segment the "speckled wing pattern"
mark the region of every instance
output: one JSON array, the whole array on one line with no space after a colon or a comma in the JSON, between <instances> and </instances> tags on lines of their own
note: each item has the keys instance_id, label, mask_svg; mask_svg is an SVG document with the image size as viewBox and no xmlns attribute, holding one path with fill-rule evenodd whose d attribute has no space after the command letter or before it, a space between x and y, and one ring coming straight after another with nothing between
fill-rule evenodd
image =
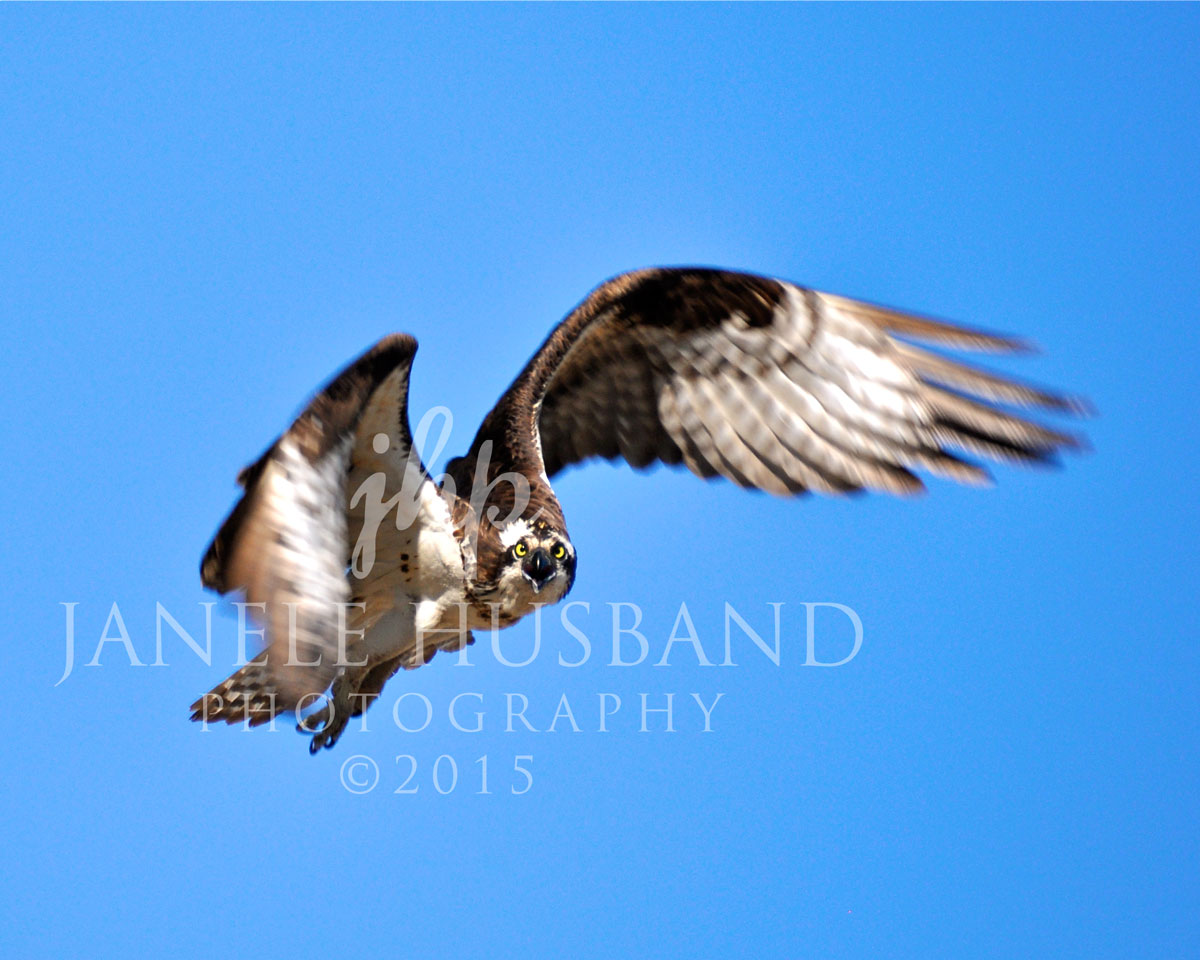
<instances>
[{"instance_id":1,"label":"speckled wing pattern","mask_svg":"<svg viewBox=\"0 0 1200 960\"><path fill-rule=\"evenodd\" d=\"M350 547L362 518L349 508L347 492L358 461L390 467L397 488L406 469L424 471L413 451L407 416L408 376L417 345L411 337L398 334L385 338L339 373L259 459L238 476L245 492L206 551L200 568L203 584L222 593L242 591L252 613L259 612L266 628L267 650L237 673L193 705L194 719L265 722L277 711L294 707L303 697L323 691L336 675L339 637L352 589L346 575ZM387 436L389 449L382 458L375 448L380 432Z\"/></svg>"},{"instance_id":2,"label":"speckled wing pattern","mask_svg":"<svg viewBox=\"0 0 1200 960\"><path fill-rule=\"evenodd\" d=\"M547 476L592 457L622 458L638 468L654 463L683 464L701 477L723 476L739 485L785 495L811 491L838 493L867 488L907 494L923 489L918 469L966 483L986 482L990 475L976 459L1050 463L1060 450L1081 446L1079 438L1038 423L1010 409L1021 406L1074 414L1085 409L1080 401L970 366L929 347L1009 353L1027 348L1021 341L905 313L755 275L700 268L648 269L620 276L598 287L556 328L496 410L519 420L524 406L533 412Z\"/></svg>"}]
</instances>

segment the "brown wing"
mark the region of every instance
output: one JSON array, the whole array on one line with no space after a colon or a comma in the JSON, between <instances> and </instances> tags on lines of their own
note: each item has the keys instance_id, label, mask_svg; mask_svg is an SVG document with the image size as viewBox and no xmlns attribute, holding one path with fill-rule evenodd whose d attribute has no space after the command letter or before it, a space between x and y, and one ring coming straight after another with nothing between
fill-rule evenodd
<instances>
[{"instance_id":1,"label":"brown wing","mask_svg":"<svg viewBox=\"0 0 1200 960\"><path fill-rule=\"evenodd\" d=\"M268 666L278 710L293 707L305 694L323 691L336 674L340 605L350 601L351 587L345 574L357 521L347 502L348 479L362 466L388 470L394 475L421 468L413 449L407 418L408 377L416 346L414 338L399 334L387 337L348 366L317 394L296 420L261 457L238 476L245 492L207 549L200 568L203 585L221 592L244 591L248 603L265 605ZM388 449L381 455L374 445L379 432L389 437Z\"/></svg>"},{"instance_id":2,"label":"brown wing","mask_svg":"<svg viewBox=\"0 0 1200 960\"><path fill-rule=\"evenodd\" d=\"M988 373L906 341L916 340L951 348L1005 352L1023 349L1020 341L918 317L759 276L699 268L647 269L619 276L596 288L552 333L485 422L479 438L504 439L517 463L540 456L548 475L592 457L623 458L638 468L657 462L682 463L701 477L723 476L740 485L788 495L808 490L839 492L869 487L905 494L923 489L913 470L922 469L963 482L986 482L988 471L960 454L1023 462L1052 461L1057 450L1081 445L1077 437L1038 424L1005 408L1014 405L1078 413L1080 401Z\"/></svg>"}]
</instances>

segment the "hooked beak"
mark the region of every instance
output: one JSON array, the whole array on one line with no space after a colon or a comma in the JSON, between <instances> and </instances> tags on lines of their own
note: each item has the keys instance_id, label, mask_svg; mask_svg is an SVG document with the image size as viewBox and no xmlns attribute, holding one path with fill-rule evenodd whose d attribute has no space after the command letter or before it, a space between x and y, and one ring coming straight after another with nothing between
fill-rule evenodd
<instances>
[{"instance_id":1,"label":"hooked beak","mask_svg":"<svg viewBox=\"0 0 1200 960\"><path fill-rule=\"evenodd\" d=\"M522 571L527 580L531 583L535 593L540 592L547 582L555 576L555 568L549 553L544 549L539 547L531 553L522 566Z\"/></svg>"}]
</instances>

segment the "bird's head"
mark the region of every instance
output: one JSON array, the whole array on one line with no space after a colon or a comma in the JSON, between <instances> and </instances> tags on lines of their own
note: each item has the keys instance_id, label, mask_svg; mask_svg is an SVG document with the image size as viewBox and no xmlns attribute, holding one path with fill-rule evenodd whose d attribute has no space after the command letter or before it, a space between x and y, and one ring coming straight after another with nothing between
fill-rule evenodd
<instances>
[{"instance_id":1,"label":"bird's head","mask_svg":"<svg viewBox=\"0 0 1200 960\"><path fill-rule=\"evenodd\" d=\"M531 520L519 519L502 526L498 531L501 545L504 549L500 579L531 593L531 603L555 604L570 590L574 580L576 564L575 550L565 532L557 529L543 518Z\"/></svg>"}]
</instances>

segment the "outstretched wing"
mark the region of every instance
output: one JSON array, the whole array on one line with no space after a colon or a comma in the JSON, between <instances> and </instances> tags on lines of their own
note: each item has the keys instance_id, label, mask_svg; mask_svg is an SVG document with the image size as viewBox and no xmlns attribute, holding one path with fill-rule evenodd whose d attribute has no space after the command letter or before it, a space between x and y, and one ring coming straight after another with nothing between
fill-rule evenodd
<instances>
[{"instance_id":1,"label":"outstretched wing","mask_svg":"<svg viewBox=\"0 0 1200 960\"><path fill-rule=\"evenodd\" d=\"M988 480L987 470L967 457L1029 462L1052 461L1059 450L1081 445L1079 439L1013 413L1011 405L1079 413L1080 401L980 370L910 342L967 350L1005 352L1023 349L1020 341L914 316L760 276L700 268L647 269L618 276L595 289L551 334L485 422L479 438L506 439L515 462L542 461L547 476L592 457L623 458L635 466L682 463L701 477L723 476L740 485L786 495L811 490L834 493L869 488L909 494L923 488L914 470L924 470L970 484Z\"/></svg>"},{"instance_id":2,"label":"outstretched wing","mask_svg":"<svg viewBox=\"0 0 1200 960\"><path fill-rule=\"evenodd\" d=\"M314 397L292 425L238 479L245 492L205 552L200 571L204 585L221 593L241 590L249 604L260 604L267 636L268 692L276 696L275 709L291 709L307 694L324 691L337 672L339 631L344 631L352 587L346 576L351 546L362 523L362 504L350 504L360 476L382 471L393 490L416 475L421 483L428 478L413 447L407 416L408 377L417 342L410 336L399 334L388 336L348 366Z\"/></svg>"}]
</instances>

